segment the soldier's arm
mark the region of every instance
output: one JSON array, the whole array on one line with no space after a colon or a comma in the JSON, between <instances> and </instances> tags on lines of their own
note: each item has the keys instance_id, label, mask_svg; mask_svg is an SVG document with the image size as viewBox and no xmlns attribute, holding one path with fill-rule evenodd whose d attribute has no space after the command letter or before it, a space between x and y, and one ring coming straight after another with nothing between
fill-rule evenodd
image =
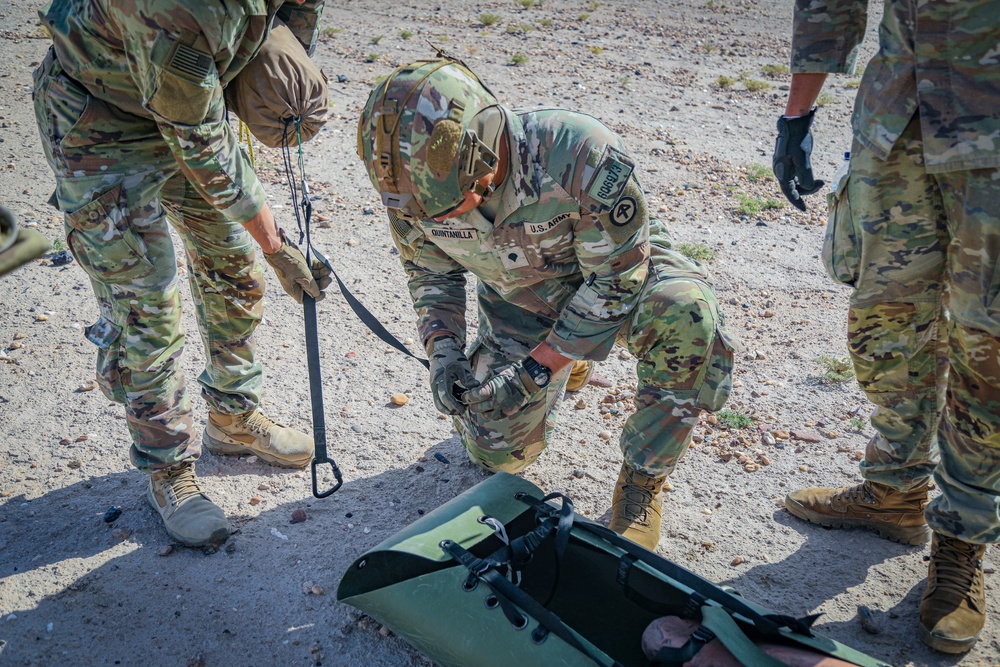
<instances>
[{"instance_id":1,"label":"soldier's arm","mask_svg":"<svg viewBox=\"0 0 1000 667\"><path fill-rule=\"evenodd\" d=\"M586 167L579 169L569 192L581 202L581 217L574 231L574 245L584 281L562 312L545 342L557 353L569 359L604 359L613 346L616 334L635 306L648 274L649 242L649 215L645 196L633 172L634 166L613 134L601 126L611 140L606 144L595 142L580 158L586 160Z\"/></svg>"},{"instance_id":2,"label":"soldier's arm","mask_svg":"<svg viewBox=\"0 0 1000 667\"><path fill-rule=\"evenodd\" d=\"M283 3L276 16L286 24L296 38L306 50L308 55L312 56L318 39L320 18L325 4L325 0L294 0Z\"/></svg>"},{"instance_id":3,"label":"soldier's arm","mask_svg":"<svg viewBox=\"0 0 1000 667\"><path fill-rule=\"evenodd\" d=\"M440 335L454 335L464 344L466 337L466 282L465 269L428 240L418 228L390 213L390 230L404 269L408 277L408 287L418 320L418 333L425 347L429 340Z\"/></svg>"},{"instance_id":4,"label":"soldier's arm","mask_svg":"<svg viewBox=\"0 0 1000 667\"><path fill-rule=\"evenodd\" d=\"M853 73L866 28L868 0L796 0L793 17L793 31L791 61L791 72L796 73Z\"/></svg>"},{"instance_id":5,"label":"soldier's arm","mask_svg":"<svg viewBox=\"0 0 1000 667\"><path fill-rule=\"evenodd\" d=\"M237 138L225 117L225 106L216 61L227 61L241 36L237 19L219 19L206 5L144 2L131 12L120 12L115 17L125 28L125 49L129 57L131 70L145 105L155 119L161 134L186 178L211 205L229 219L244 224L254 220L252 226L267 227L269 212L265 213L265 194L256 174L238 146Z\"/></svg>"}]
</instances>

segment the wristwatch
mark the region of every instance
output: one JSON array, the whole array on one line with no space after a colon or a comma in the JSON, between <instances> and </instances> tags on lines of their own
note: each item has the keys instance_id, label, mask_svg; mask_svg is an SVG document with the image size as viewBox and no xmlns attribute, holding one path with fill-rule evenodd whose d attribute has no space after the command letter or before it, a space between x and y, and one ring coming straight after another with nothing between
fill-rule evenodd
<instances>
[{"instance_id":1,"label":"wristwatch","mask_svg":"<svg viewBox=\"0 0 1000 667\"><path fill-rule=\"evenodd\" d=\"M539 390L542 389L548 385L551 379L552 373L550 369L540 363L532 357L528 355L521 363L522 368Z\"/></svg>"}]
</instances>

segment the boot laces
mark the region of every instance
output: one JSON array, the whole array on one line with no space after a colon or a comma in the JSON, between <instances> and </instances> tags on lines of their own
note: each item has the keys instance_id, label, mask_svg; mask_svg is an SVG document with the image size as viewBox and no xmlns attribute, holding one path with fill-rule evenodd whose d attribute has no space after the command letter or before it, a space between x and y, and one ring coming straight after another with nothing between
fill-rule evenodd
<instances>
[{"instance_id":1,"label":"boot laces","mask_svg":"<svg viewBox=\"0 0 1000 667\"><path fill-rule=\"evenodd\" d=\"M863 482L854 486L844 488L836 496L839 501L845 505L855 505L863 503L869 505L874 505L877 501L871 490L870 486L868 482Z\"/></svg>"},{"instance_id":2,"label":"boot laces","mask_svg":"<svg viewBox=\"0 0 1000 667\"><path fill-rule=\"evenodd\" d=\"M626 471L625 482L622 487L623 494L625 498L625 506L623 512L626 519L630 521L645 522L647 518L649 508L653 500L656 489L654 479L644 483L636 480L634 471L630 469Z\"/></svg>"},{"instance_id":3,"label":"boot laces","mask_svg":"<svg viewBox=\"0 0 1000 667\"><path fill-rule=\"evenodd\" d=\"M163 472L166 484L174 498L174 504L178 506L190 498L201 494L201 490L195 472L195 465L188 463Z\"/></svg>"},{"instance_id":4,"label":"boot laces","mask_svg":"<svg viewBox=\"0 0 1000 667\"><path fill-rule=\"evenodd\" d=\"M257 433L261 435L268 435L277 424L277 423L267 417L259 410L252 410L242 421L244 426L249 430Z\"/></svg>"},{"instance_id":5,"label":"boot laces","mask_svg":"<svg viewBox=\"0 0 1000 667\"><path fill-rule=\"evenodd\" d=\"M971 601L980 597L979 590L982 585L982 560L978 557L979 546L956 539L941 536L932 559L934 565L936 585L938 589L952 592Z\"/></svg>"}]
</instances>

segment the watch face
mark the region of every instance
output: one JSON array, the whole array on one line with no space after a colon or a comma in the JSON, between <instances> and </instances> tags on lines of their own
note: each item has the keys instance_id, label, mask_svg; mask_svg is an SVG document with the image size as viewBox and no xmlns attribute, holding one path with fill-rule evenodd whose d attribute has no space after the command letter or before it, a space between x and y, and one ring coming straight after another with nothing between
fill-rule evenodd
<instances>
[{"instance_id":1,"label":"watch face","mask_svg":"<svg viewBox=\"0 0 1000 667\"><path fill-rule=\"evenodd\" d=\"M538 374L535 378L536 383L540 387L544 387L549 383L550 377L548 373L543 372Z\"/></svg>"}]
</instances>

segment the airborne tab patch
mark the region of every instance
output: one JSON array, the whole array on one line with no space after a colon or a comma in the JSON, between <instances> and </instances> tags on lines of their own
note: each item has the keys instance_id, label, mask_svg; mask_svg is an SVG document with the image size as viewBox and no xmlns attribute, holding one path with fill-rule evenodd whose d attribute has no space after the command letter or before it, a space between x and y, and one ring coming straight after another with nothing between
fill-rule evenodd
<instances>
[{"instance_id":1,"label":"airborne tab patch","mask_svg":"<svg viewBox=\"0 0 1000 667\"><path fill-rule=\"evenodd\" d=\"M628 159L610 146L608 146L594 175L587 189L589 196L607 207L611 207L619 198L632 173L634 167Z\"/></svg>"}]
</instances>

